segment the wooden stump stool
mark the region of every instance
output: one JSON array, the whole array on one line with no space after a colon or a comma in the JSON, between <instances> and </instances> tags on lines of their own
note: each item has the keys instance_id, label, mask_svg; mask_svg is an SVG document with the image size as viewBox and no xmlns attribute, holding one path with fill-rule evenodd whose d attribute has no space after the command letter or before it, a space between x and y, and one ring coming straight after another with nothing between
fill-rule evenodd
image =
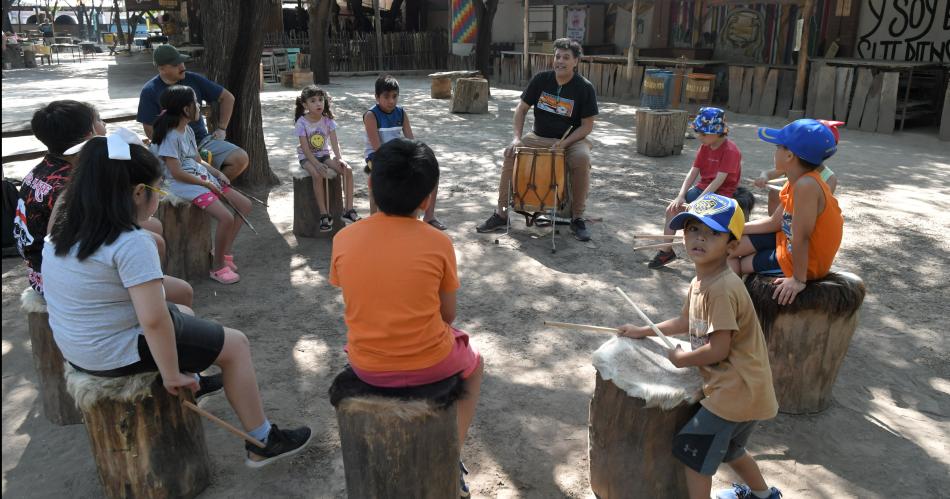
<instances>
[{"instance_id":1,"label":"wooden stump stool","mask_svg":"<svg viewBox=\"0 0 950 499\"><path fill-rule=\"evenodd\" d=\"M294 195L294 207L293 234L298 237L317 238L325 237L332 238L338 231L344 227L343 210L343 190L341 176L338 175L324 184L329 201L329 213L333 221L333 229L328 232L319 232L320 212L317 205L312 179L309 173L302 169L297 168L292 171Z\"/></svg>"},{"instance_id":2,"label":"wooden stump stool","mask_svg":"<svg viewBox=\"0 0 950 499\"><path fill-rule=\"evenodd\" d=\"M809 281L804 291L798 294L791 305L779 306L772 296L774 278L753 274L746 277L745 283L754 304L767 342L774 386L780 412L795 414L813 413L825 410L830 404L833 385L857 325L859 309L865 296L864 282L854 274L839 272L830 274L823 279Z\"/></svg>"},{"instance_id":3,"label":"wooden stump stool","mask_svg":"<svg viewBox=\"0 0 950 499\"><path fill-rule=\"evenodd\" d=\"M66 389L64 370L65 361L54 339L49 324L45 298L30 287L21 293L21 310L27 314L32 353L38 380L40 396L42 398L44 414L49 421L58 425L69 425L82 423L82 415L76 406L75 402Z\"/></svg>"},{"instance_id":4,"label":"wooden stump stool","mask_svg":"<svg viewBox=\"0 0 950 499\"><path fill-rule=\"evenodd\" d=\"M463 382L459 376L425 386L402 389L379 389L361 382L348 367L337 376L330 389L330 402L336 407L348 497L356 499L400 498L439 499L459 496L459 456L456 401L461 395Z\"/></svg>"},{"instance_id":5,"label":"wooden stump stool","mask_svg":"<svg viewBox=\"0 0 950 499\"><path fill-rule=\"evenodd\" d=\"M661 157L681 154L683 148L687 122L687 112L682 110L658 110L638 109L636 115L636 135L637 153L652 157Z\"/></svg>"},{"instance_id":6,"label":"wooden stump stool","mask_svg":"<svg viewBox=\"0 0 950 499\"><path fill-rule=\"evenodd\" d=\"M450 71L446 72L439 72L427 75L431 80L431 98L436 99L450 99L452 96L452 88L455 80L459 78L474 77L479 75L479 71Z\"/></svg>"},{"instance_id":7,"label":"wooden stump stool","mask_svg":"<svg viewBox=\"0 0 950 499\"><path fill-rule=\"evenodd\" d=\"M193 498L210 484L210 462L204 436L204 431L199 416L182 405L182 400L194 401L193 393L183 389L179 397L172 396L163 387L160 376L154 372L118 378L95 377L78 371L69 366L66 373L67 387L84 414L93 454L104 495L109 498Z\"/></svg>"},{"instance_id":8,"label":"wooden stump stool","mask_svg":"<svg viewBox=\"0 0 950 499\"><path fill-rule=\"evenodd\" d=\"M488 112L488 100L490 96L490 88L487 80L483 78L460 78L455 82L455 86L451 101L450 110L453 113L468 113L483 114Z\"/></svg>"},{"instance_id":9,"label":"wooden stump stool","mask_svg":"<svg viewBox=\"0 0 950 499\"><path fill-rule=\"evenodd\" d=\"M702 397L702 380L697 370L692 368L677 369L667 358L666 350L656 337L639 340L618 337L608 341L594 353L593 363L597 371L595 391L590 404L589 427L589 459L591 488L598 498L657 497L688 497L683 466L672 454L672 442L675 435L699 408L698 402ZM689 343L671 339L687 348Z\"/></svg>"},{"instance_id":10,"label":"wooden stump stool","mask_svg":"<svg viewBox=\"0 0 950 499\"><path fill-rule=\"evenodd\" d=\"M190 281L208 278L212 262L212 217L205 211L187 200L170 194L162 200L156 214L163 225L163 235L166 245L166 273L175 277Z\"/></svg>"}]
</instances>

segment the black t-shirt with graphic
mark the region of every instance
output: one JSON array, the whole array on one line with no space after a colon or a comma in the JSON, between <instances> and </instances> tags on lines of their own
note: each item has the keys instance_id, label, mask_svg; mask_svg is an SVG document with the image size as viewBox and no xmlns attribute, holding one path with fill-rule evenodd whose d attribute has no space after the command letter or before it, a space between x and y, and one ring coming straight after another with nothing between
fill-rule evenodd
<instances>
[{"instance_id":1,"label":"black t-shirt with graphic","mask_svg":"<svg viewBox=\"0 0 950 499\"><path fill-rule=\"evenodd\" d=\"M578 128L581 124L581 120L598 114L597 102L594 87L588 80L576 73L566 85L559 85L556 79L555 70L538 73L534 76L521 96L521 100L534 108L534 133L540 137L561 139L568 127Z\"/></svg>"}]
</instances>

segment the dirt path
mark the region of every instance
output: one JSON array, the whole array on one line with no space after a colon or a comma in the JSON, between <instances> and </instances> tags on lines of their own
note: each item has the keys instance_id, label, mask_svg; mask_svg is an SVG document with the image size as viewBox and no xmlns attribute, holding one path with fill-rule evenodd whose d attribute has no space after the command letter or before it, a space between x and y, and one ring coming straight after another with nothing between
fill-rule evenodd
<instances>
[{"instance_id":1,"label":"dirt path","mask_svg":"<svg viewBox=\"0 0 950 499\"><path fill-rule=\"evenodd\" d=\"M464 455L473 492L480 497L588 497L587 414L594 378L590 354L607 338L596 333L554 331L541 326L544 319L611 325L635 319L610 289L621 284L655 319L677 313L691 273L690 264L681 261L658 273L645 268L648 255L631 252L632 233L659 229L664 205L656 199L673 197L696 151L697 141L688 141L683 156L653 159L634 154L633 106L604 103L594 134L592 187L587 217L603 219L592 225L593 241L584 244L563 236L553 256L541 231L516 222L514 234L493 245L494 236L476 234L473 226L491 214L502 150L509 137L515 91L494 89L488 115L451 115L446 102L428 99L428 80L403 78L402 104L408 109L416 135L434 147L442 167L438 213L456 244L461 282L457 327L469 331L487 361L483 397ZM829 164L840 177L839 197L846 217L846 234L837 265L864 278L869 290L858 329L838 379L831 408L817 416L781 416L761 426L750 444L767 478L789 497L937 497L950 488L950 344L943 333L948 297L944 284L950 276L950 147L930 134L906 133L889 136L843 130L840 151ZM202 497L341 497L346 494L335 417L325 395L330 382L345 362L341 297L327 282L329 242L297 239L292 235L292 187L287 171L293 159L292 102L296 92L268 91L262 94L270 163L284 183L269 191L257 191L271 206L251 214L260 236L242 233L235 252L242 268L242 284L226 287L207 282L195 283L197 313L243 330L250 336L267 412L278 423L309 423L317 432L313 447L291 462L251 473L241 464L241 443L217 427L205 426L213 464L213 484ZM18 294L27 285L17 260L3 260L3 496L8 497L98 497L99 487L83 427L55 427L41 417L24 318L18 311ZM363 142L358 116L372 104L372 78L351 78L329 85L345 155L359 167ZM781 121L728 114L733 137L743 152L746 177L771 165L772 147L755 139L755 125L779 126ZM223 396L202 403L206 408L235 422ZM358 210L368 213L364 174L357 174ZM720 472L719 486L732 477Z\"/></svg>"}]
</instances>

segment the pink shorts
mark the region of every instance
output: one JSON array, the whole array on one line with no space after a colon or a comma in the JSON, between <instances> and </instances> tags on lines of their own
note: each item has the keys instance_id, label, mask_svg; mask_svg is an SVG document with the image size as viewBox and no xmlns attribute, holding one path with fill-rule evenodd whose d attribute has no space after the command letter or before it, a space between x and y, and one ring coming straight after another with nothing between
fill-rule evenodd
<instances>
[{"instance_id":1,"label":"pink shorts","mask_svg":"<svg viewBox=\"0 0 950 499\"><path fill-rule=\"evenodd\" d=\"M400 388L424 385L440 381L450 377L458 373L462 374L463 379L468 378L479 366L481 358L479 352L470 345L468 334L455 328L451 328L455 338L455 343L449 355L443 360L428 368L409 371L367 371L351 366L353 370L362 381L374 386L386 388Z\"/></svg>"},{"instance_id":2,"label":"pink shorts","mask_svg":"<svg viewBox=\"0 0 950 499\"><path fill-rule=\"evenodd\" d=\"M192 200L192 203L202 209L205 209L216 201L218 200L219 196L212 191L209 191L201 195L200 195ZM226 185L220 188L222 193L226 193L232 188L228 185Z\"/></svg>"}]
</instances>

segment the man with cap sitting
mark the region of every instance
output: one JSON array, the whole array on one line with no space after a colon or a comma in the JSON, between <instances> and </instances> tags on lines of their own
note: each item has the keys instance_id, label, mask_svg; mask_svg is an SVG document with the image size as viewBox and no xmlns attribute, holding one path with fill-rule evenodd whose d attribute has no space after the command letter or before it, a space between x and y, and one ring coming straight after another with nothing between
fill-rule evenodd
<instances>
[{"instance_id":1,"label":"man with cap sitting","mask_svg":"<svg viewBox=\"0 0 950 499\"><path fill-rule=\"evenodd\" d=\"M142 124L147 136L152 139L152 124L162 111L160 104L160 97L166 88L173 85L184 85L193 89L199 103L219 102L219 113L217 126L213 134L208 132L203 116L199 115L198 120L191 123L199 148L211 152L211 165L223 172L232 181L241 175L249 165L249 157L243 149L225 140L227 128L234 108L235 98L233 94L223 87L198 74L185 71L185 63L189 58L170 45L162 45L153 50L153 61L159 73L146 83L141 92L136 120Z\"/></svg>"}]
</instances>

